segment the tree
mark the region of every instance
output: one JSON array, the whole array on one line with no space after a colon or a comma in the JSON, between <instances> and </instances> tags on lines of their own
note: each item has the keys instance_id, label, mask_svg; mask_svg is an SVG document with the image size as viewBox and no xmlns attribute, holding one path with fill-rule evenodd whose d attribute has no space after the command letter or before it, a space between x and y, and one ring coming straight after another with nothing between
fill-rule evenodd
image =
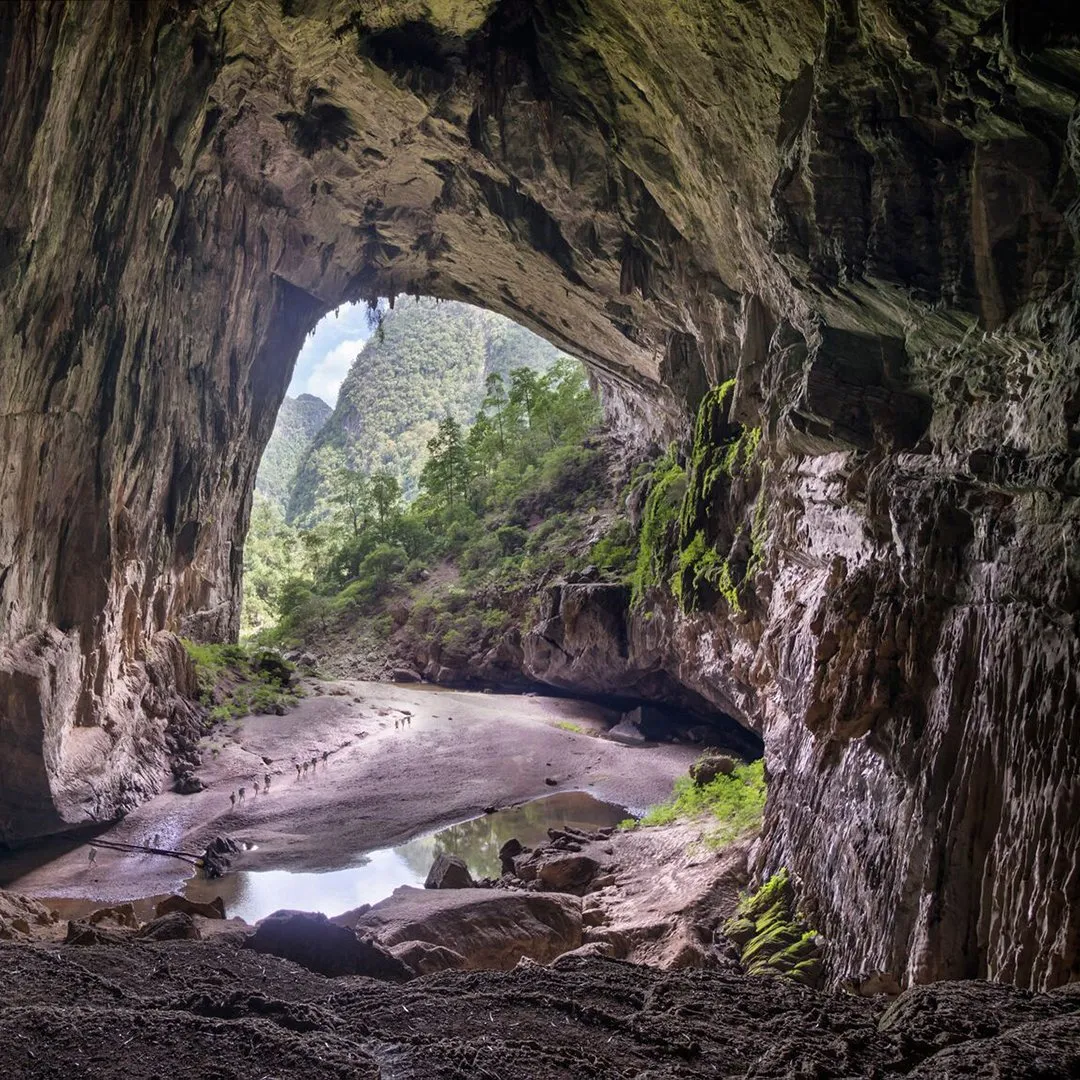
<instances>
[{"instance_id":1,"label":"tree","mask_svg":"<svg viewBox=\"0 0 1080 1080\"><path fill-rule=\"evenodd\" d=\"M491 372L485 380L485 396L482 402L481 409L478 420L482 417L486 419L489 411L492 415L492 421L498 437L498 445L500 456L506 455L505 419L504 411L509 399L507 395L503 378L498 372Z\"/></svg>"},{"instance_id":2,"label":"tree","mask_svg":"<svg viewBox=\"0 0 1080 1080\"><path fill-rule=\"evenodd\" d=\"M333 476L330 501L338 507L335 517L346 529L351 529L353 539L360 535L362 526L374 505L371 481L367 475L359 471L346 468L339 468Z\"/></svg>"},{"instance_id":3,"label":"tree","mask_svg":"<svg viewBox=\"0 0 1080 1080\"><path fill-rule=\"evenodd\" d=\"M533 427L534 413L541 388L537 374L529 368L516 368L510 372L511 387L509 394L509 404L517 407L523 411L525 420L528 426Z\"/></svg>"},{"instance_id":4,"label":"tree","mask_svg":"<svg viewBox=\"0 0 1080 1080\"><path fill-rule=\"evenodd\" d=\"M380 536L385 540L392 525L400 514L401 486L397 479L392 473L385 471L371 473L370 482L371 495L378 519Z\"/></svg>"},{"instance_id":5,"label":"tree","mask_svg":"<svg viewBox=\"0 0 1080 1080\"><path fill-rule=\"evenodd\" d=\"M461 426L452 416L448 415L440 423L436 434L427 445L430 456L421 476L421 486L433 494L442 498L449 513L453 514L456 500L466 496L468 492L469 470L468 453Z\"/></svg>"}]
</instances>

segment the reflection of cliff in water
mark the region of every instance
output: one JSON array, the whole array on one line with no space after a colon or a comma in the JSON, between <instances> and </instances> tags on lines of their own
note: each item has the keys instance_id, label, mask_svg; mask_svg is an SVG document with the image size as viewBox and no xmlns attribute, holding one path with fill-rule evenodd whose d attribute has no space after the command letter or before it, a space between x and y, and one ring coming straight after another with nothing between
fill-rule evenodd
<instances>
[{"instance_id":1,"label":"reflection of cliff in water","mask_svg":"<svg viewBox=\"0 0 1080 1080\"><path fill-rule=\"evenodd\" d=\"M547 829L568 827L589 830L613 826L628 816L626 808L598 800L586 792L563 792L450 826L430 836L420 837L395 849L409 866L425 876L435 857L440 854L452 855L464 860L475 878L498 877L500 873L499 850L510 838L516 838L527 847L533 847L547 841Z\"/></svg>"}]
</instances>

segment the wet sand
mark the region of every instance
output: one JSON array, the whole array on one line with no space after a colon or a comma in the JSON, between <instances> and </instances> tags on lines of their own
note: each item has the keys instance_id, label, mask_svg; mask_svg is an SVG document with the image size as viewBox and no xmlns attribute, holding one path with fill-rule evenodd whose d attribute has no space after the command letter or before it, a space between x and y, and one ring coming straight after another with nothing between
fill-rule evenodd
<instances>
[{"instance_id":1,"label":"wet sand","mask_svg":"<svg viewBox=\"0 0 1080 1080\"><path fill-rule=\"evenodd\" d=\"M312 686L314 692L285 716L255 716L227 724L204 742L204 764L199 774L208 789L195 795L163 794L97 835L103 839L150 846L156 835L159 847L200 853L213 836L225 834L253 845L236 869L330 870L348 865L356 854L385 847L481 813L488 806L506 806L561 790L583 790L636 810L663 799L698 752L691 746L627 747L597 736L617 717L599 706L570 699L448 691L430 687L341 680ZM111 902L179 891L191 870L171 857L99 850L91 867L86 845L68 840L0 863L5 887L30 896L80 898ZM298 780L294 764L315 758L316 765ZM245 799L233 806L228 796L245 787ZM262 790L265 775L272 777L268 794ZM252 794L256 776L261 793Z\"/></svg>"}]
</instances>

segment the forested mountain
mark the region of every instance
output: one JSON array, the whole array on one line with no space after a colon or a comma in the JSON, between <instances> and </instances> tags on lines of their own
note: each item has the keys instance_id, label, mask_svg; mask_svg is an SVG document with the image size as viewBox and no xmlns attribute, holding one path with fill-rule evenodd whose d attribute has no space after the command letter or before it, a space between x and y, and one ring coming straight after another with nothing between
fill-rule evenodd
<instances>
[{"instance_id":1,"label":"forested mountain","mask_svg":"<svg viewBox=\"0 0 1080 1080\"><path fill-rule=\"evenodd\" d=\"M269 643L327 647L331 636L352 655L372 651L381 669L390 650L423 667L437 654L442 665L461 664L514 626L529 627L538 587L551 576L590 568L591 580L622 580L632 569L634 554L626 526L606 512L614 502L608 472L597 444L600 407L580 363L563 356L541 374L525 367L489 374L474 422L468 426L444 413L427 444L417 497L406 504L397 478L385 470L366 472L341 466L327 473L317 521L288 524L270 502L257 499L245 548L243 629Z\"/></svg>"},{"instance_id":2,"label":"forested mountain","mask_svg":"<svg viewBox=\"0 0 1080 1080\"><path fill-rule=\"evenodd\" d=\"M381 329L362 350L342 385L336 408L302 459L287 507L289 521L307 520L318 508L332 474L343 467L366 473L386 472L398 480L406 500L415 496L427 453L427 445L447 414L463 425L473 422L485 393L485 380L493 373L505 376L514 368L544 371L561 355L554 346L502 316L461 303L424 300L404 300L384 317Z\"/></svg>"},{"instance_id":3,"label":"forested mountain","mask_svg":"<svg viewBox=\"0 0 1080 1080\"><path fill-rule=\"evenodd\" d=\"M273 433L263 454L255 484L255 491L277 504L283 511L287 504L296 471L312 442L331 415L332 408L320 398L309 394L302 394L295 398L286 397L280 408Z\"/></svg>"}]
</instances>

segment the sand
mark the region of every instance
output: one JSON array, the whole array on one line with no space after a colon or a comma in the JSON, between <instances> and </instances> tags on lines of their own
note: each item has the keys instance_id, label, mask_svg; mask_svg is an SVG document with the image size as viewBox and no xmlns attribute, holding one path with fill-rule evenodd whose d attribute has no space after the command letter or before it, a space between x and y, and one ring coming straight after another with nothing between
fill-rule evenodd
<instances>
[{"instance_id":1,"label":"sand","mask_svg":"<svg viewBox=\"0 0 1080 1080\"><path fill-rule=\"evenodd\" d=\"M342 680L307 684L311 694L285 716L253 716L227 725L204 742L204 765L199 774L208 789L192 796L164 793L98 834L103 839L174 849L201 852L212 837L225 834L255 846L242 858L242 869L324 870L348 865L356 854L392 845L482 813L485 807L511 805L560 790L582 790L637 811L668 796L674 781L697 755L693 747L673 745L628 747L598 736L618 716L594 704L561 698L448 691L432 687ZM91 867L84 836L27 852L0 867L6 888L31 896L118 901L178 891L191 871L179 860L148 854L125 854L99 849ZM318 762L297 780L295 762ZM244 801L231 805L229 795L246 788ZM272 778L268 794L262 789L267 773Z\"/></svg>"}]
</instances>

